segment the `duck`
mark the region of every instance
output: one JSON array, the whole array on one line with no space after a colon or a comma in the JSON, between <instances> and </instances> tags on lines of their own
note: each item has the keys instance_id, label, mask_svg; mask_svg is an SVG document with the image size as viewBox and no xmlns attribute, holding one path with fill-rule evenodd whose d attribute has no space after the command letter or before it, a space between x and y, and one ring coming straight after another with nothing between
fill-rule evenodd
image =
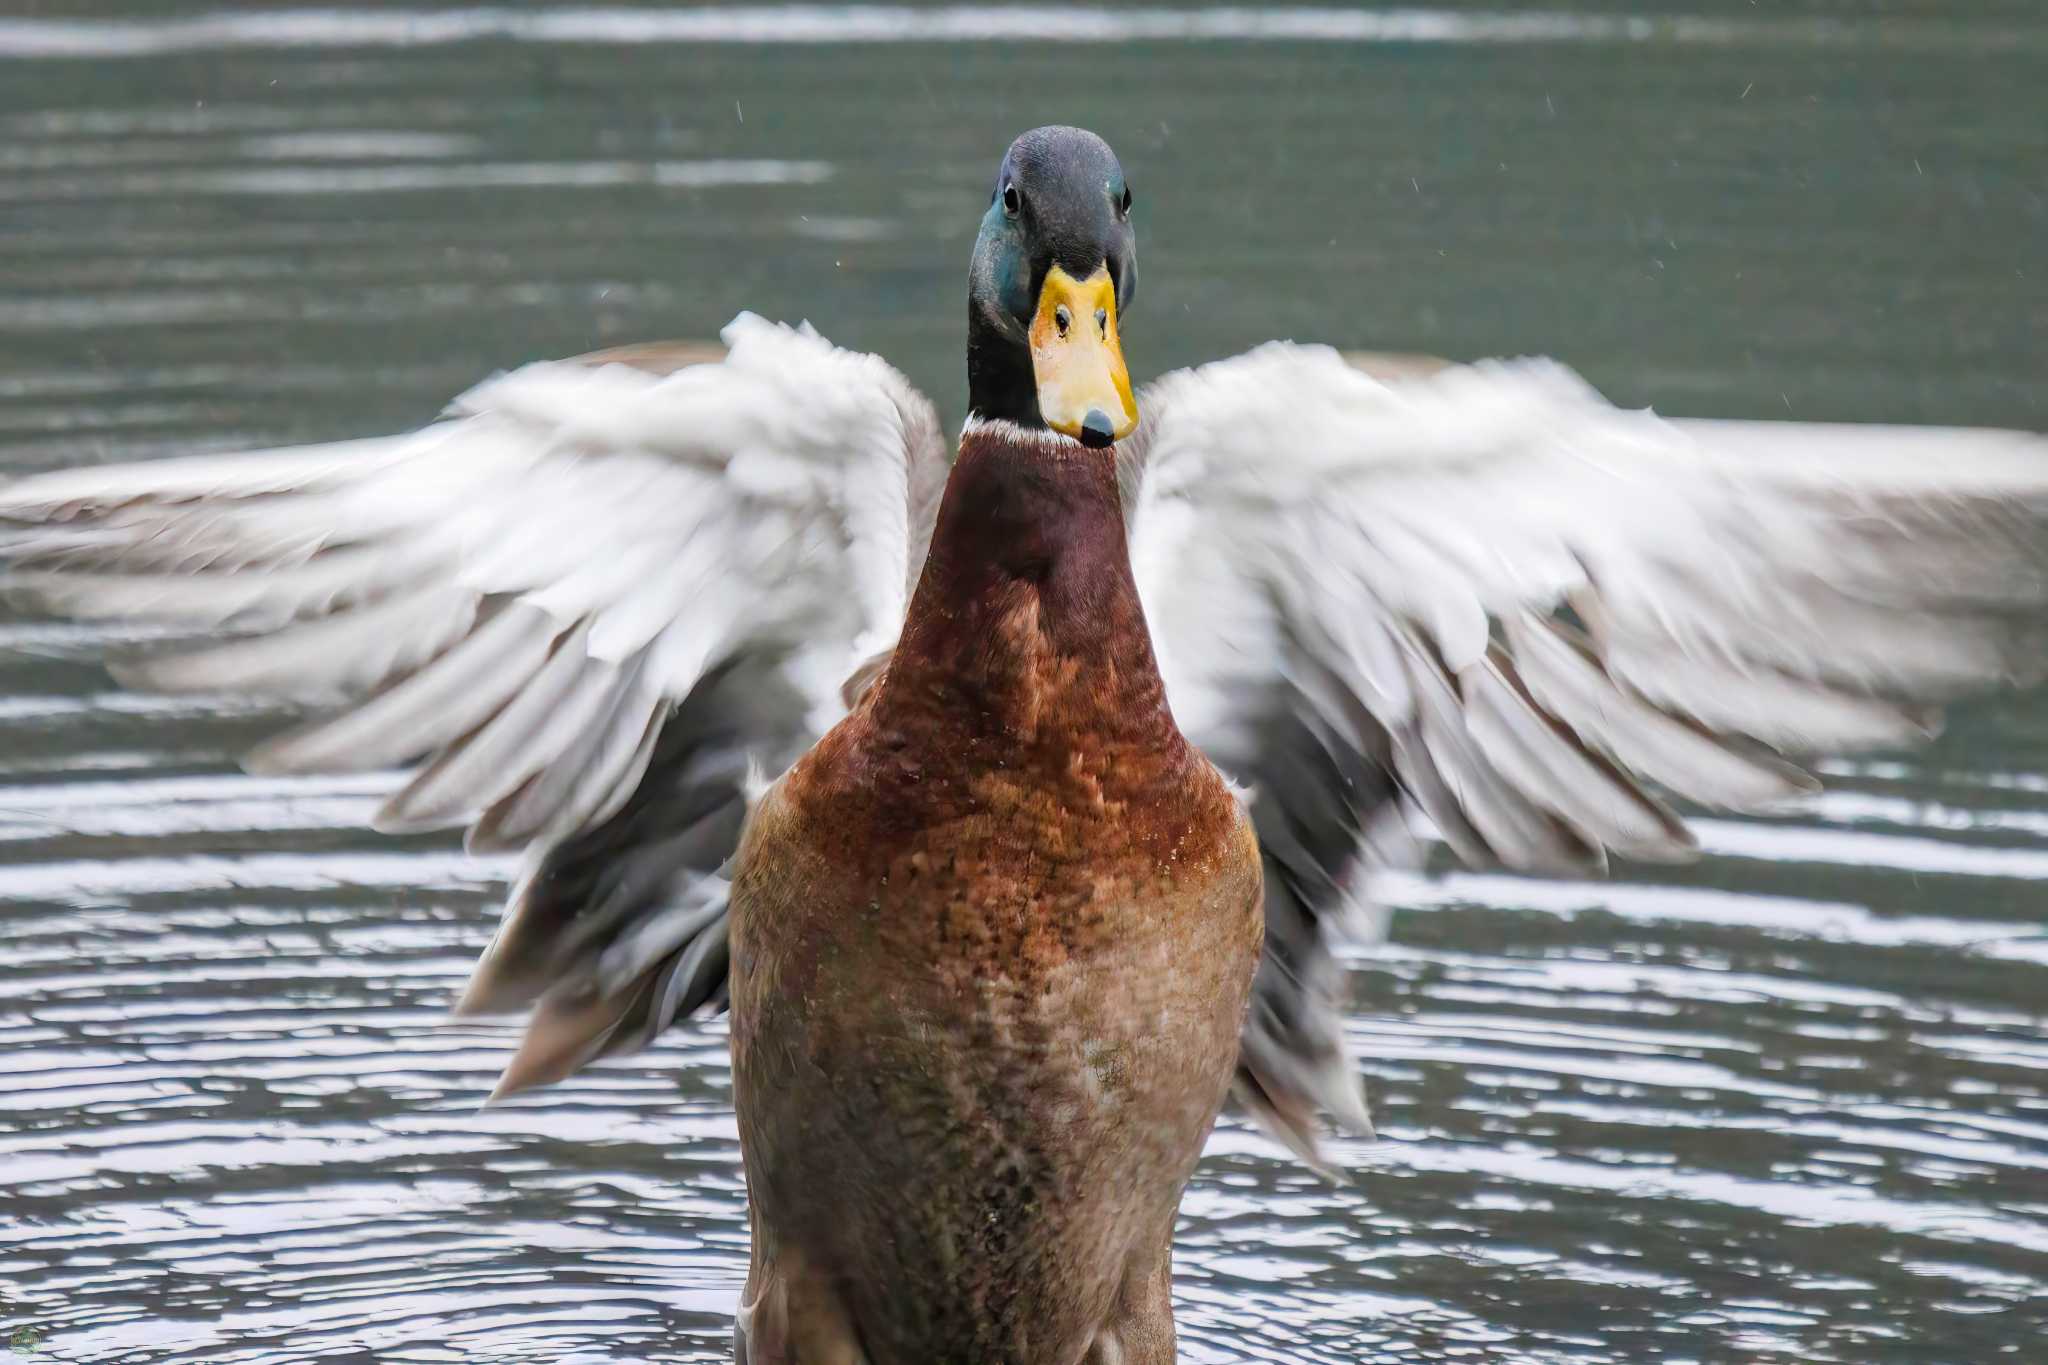
<instances>
[{"instance_id":1,"label":"duck","mask_svg":"<svg viewBox=\"0 0 2048 1365\"><path fill-rule=\"evenodd\" d=\"M1617 408L1554 361L1376 365L1324 346L1276 342L1133 388L1122 347L1138 284L1133 187L1102 137L1049 126L1020 135L999 162L968 267L967 423L949 443L932 404L882 359L746 313L712 347L651 345L520 368L484 381L423 430L332 445L51 472L0 485L7 590L45 612L161 624L186 639L109 661L126 686L302 700L310 717L247 755L254 772L401 771L379 830L464 829L471 849L519 856L506 911L456 1009L531 1012L496 1097L641 1049L679 1019L725 1009L752 1242L734 1347L744 1365L885 1365L946 1360L1153 1365L1176 1358L1171 1276L1174 1216L1219 1113L1232 1098L1298 1158L1328 1173L1373 1133L1359 1062L1345 1045L1343 956L1381 867L1437 848L1467 864L1572 876L1697 853L1684 811L1769 809L1814 791L1813 758L1928 739L1952 699L2040 679L2048 587L2048 441L2022 431L1684 420Z\"/></svg>"}]
</instances>

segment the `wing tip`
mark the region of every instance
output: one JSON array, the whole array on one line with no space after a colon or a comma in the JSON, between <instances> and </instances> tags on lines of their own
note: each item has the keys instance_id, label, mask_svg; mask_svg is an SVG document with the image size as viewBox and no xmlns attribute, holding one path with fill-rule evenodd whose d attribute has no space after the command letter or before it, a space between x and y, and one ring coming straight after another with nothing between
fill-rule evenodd
<instances>
[{"instance_id":1,"label":"wing tip","mask_svg":"<svg viewBox=\"0 0 2048 1365\"><path fill-rule=\"evenodd\" d=\"M1340 1132L1369 1144L1380 1140L1367 1102L1363 1077L1353 1071L1348 1054L1338 1053L1312 1080L1313 1094L1270 1085L1267 1079L1241 1060L1233 1089L1239 1102L1261 1130L1281 1144L1306 1167L1332 1184L1349 1183L1353 1175L1325 1155L1314 1116L1319 1105Z\"/></svg>"},{"instance_id":2,"label":"wing tip","mask_svg":"<svg viewBox=\"0 0 2048 1365\"><path fill-rule=\"evenodd\" d=\"M139 692L164 692L178 690L174 674L165 669L164 664L173 656L128 652L111 654L104 659L104 667L111 678L123 689Z\"/></svg>"},{"instance_id":3,"label":"wing tip","mask_svg":"<svg viewBox=\"0 0 2048 1365\"><path fill-rule=\"evenodd\" d=\"M420 803L406 800L414 791L410 785L382 803L371 817L370 826L375 833L390 835L405 835L439 831L460 826L464 823L469 813L466 809L455 809L446 804Z\"/></svg>"}]
</instances>

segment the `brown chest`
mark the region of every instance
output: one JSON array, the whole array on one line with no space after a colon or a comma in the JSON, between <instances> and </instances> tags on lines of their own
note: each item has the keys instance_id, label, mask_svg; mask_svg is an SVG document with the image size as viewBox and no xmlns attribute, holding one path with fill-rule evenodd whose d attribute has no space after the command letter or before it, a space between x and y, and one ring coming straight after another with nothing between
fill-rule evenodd
<instances>
[{"instance_id":1,"label":"brown chest","mask_svg":"<svg viewBox=\"0 0 2048 1365\"><path fill-rule=\"evenodd\" d=\"M1239 803L1210 765L1172 730L1096 728L1082 733L1043 723L1031 731L955 723L937 732L918 716L878 707L850 718L780 783L769 819L780 836L815 858L820 903L865 923L864 932L888 952L967 979L1029 978L1133 940L1174 939L1207 913L1210 893L1256 865Z\"/></svg>"}]
</instances>

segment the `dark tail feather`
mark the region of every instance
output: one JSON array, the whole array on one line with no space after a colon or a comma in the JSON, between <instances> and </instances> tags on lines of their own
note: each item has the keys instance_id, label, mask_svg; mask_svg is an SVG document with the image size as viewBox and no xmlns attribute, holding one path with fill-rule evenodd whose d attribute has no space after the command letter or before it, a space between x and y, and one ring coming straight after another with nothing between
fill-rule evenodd
<instances>
[{"instance_id":1,"label":"dark tail feather","mask_svg":"<svg viewBox=\"0 0 2048 1365\"><path fill-rule=\"evenodd\" d=\"M501 1012L537 1003L524 1039L491 1098L562 1079L596 1058L639 1051L679 1017L724 1005L729 961L725 869L743 826L750 761L785 766L803 745L805 704L771 657L753 657L728 664L702 681L668 719L638 789L615 816L551 849L516 888L503 923L458 1006L458 1013Z\"/></svg>"},{"instance_id":2,"label":"dark tail feather","mask_svg":"<svg viewBox=\"0 0 2048 1365\"><path fill-rule=\"evenodd\" d=\"M1343 1040L1341 1003L1344 972L1325 941L1327 929L1320 927L1286 871L1269 855L1266 859L1267 948L1255 978L1250 1012L1241 1038L1236 1090L1239 1100L1268 1131L1314 1169L1331 1174L1319 1148L1317 1114L1323 1111L1345 1132L1370 1139L1374 1134L1362 1079Z\"/></svg>"},{"instance_id":3,"label":"dark tail feather","mask_svg":"<svg viewBox=\"0 0 2048 1365\"><path fill-rule=\"evenodd\" d=\"M1317 1113L1326 1113L1344 1131L1367 1138L1374 1136L1362 1079L1342 1036L1344 969L1333 952L1352 894L1345 883L1358 862L1361 831L1396 814L1396 789L1384 768L1326 733L1305 707L1278 708L1258 732L1258 760L1245 766L1254 782L1252 813L1264 860L1266 936L1240 1049L1235 1094L1262 1125L1313 1169L1332 1175L1319 1147Z\"/></svg>"}]
</instances>

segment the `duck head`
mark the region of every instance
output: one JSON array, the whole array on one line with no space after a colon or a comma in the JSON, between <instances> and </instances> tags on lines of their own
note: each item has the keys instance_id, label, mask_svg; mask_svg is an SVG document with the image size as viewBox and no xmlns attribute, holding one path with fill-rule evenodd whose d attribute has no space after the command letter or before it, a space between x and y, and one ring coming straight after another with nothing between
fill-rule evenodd
<instances>
[{"instance_id":1,"label":"duck head","mask_svg":"<svg viewBox=\"0 0 2048 1365\"><path fill-rule=\"evenodd\" d=\"M1118 318L1131 304L1136 288L1135 240L1130 220L1131 192L1117 158L1103 139L1079 128L1050 126L1024 133L1010 146L1001 164L975 247L969 282L969 397L974 415L1060 432L1092 447L1107 447L1136 428L1137 411L1119 340Z\"/></svg>"}]
</instances>

